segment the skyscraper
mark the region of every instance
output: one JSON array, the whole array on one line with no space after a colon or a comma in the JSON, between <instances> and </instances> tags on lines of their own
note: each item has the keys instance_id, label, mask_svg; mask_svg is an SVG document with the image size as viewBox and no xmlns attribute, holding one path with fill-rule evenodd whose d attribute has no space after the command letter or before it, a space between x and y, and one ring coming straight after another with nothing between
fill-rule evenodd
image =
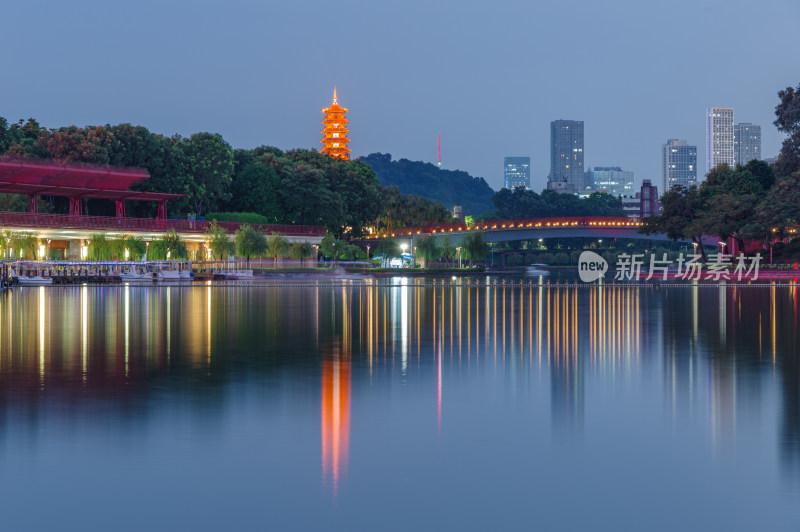
<instances>
[{"instance_id":1,"label":"skyscraper","mask_svg":"<svg viewBox=\"0 0 800 532\"><path fill-rule=\"evenodd\" d=\"M594 182L594 190L600 192L605 192L614 196L624 196L631 197L635 194L633 186L634 176L634 171L625 171L620 167L594 167L592 174Z\"/></svg>"},{"instance_id":2,"label":"skyscraper","mask_svg":"<svg viewBox=\"0 0 800 532\"><path fill-rule=\"evenodd\" d=\"M673 186L680 185L686 187L697 184L697 147L688 144L685 140L670 139L662 147L662 191L666 194Z\"/></svg>"},{"instance_id":3,"label":"skyscraper","mask_svg":"<svg viewBox=\"0 0 800 532\"><path fill-rule=\"evenodd\" d=\"M752 160L761 160L761 126L749 123L740 123L735 126L734 142L735 148L735 163L743 165Z\"/></svg>"},{"instance_id":4,"label":"skyscraper","mask_svg":"<svg viewBox=\"0 0 800 532\"><path fill-rule=\"evenodd\" d=\"M727 164L731 166L735 165L734 142L734 112L733 108L712 108L706 110L706 173L710 172L714 167L720 164Z\"/></svg>"},{"instance_id":5,"label":"skyscraper","mask_svg":"<svg viewBox=\"0 0 800 532\"><path fill-rule=\"evenodd\" d=\"M520 186L530 188L530 157L504 157L504 188L513 189Z\"/></svg>"},{"instance_id":6,"label":"skyscraper","mask_svg":"<svg viewBox=\"0 0 800 532\"><path fill-rule=\"evenodd\" d=\"M584 191L584 121L558 120L551 122L551 168L548 182L564 182L572 186L579 192Z\"/></svg>"}]
</instances>

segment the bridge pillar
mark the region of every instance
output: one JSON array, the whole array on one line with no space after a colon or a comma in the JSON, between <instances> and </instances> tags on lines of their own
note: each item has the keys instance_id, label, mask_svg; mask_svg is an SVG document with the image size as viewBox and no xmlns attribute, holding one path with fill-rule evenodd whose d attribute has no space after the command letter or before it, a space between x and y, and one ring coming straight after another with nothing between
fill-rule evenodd
<instances>
[{"instance_id":1,"label":"bridge pillar","mask_svg":"<svg viewBox=\"0 0 800 532\"><path fill-rule=\"evenodd\" d=\"M115 200L116 212L116 217L119 218L124 218L125 216L125 204L124 200Z\"/></svg>"},{"instance_id":2,"label":"bridge pillar","mask_svg":"<svg viewBox=\"0 0 800 532\"><path fill-rule=\"evenodd\" d=\"M37 209L36 200L37 196L29 193L28 198L28 213L32 214L36 214L37 213Z\"/></svg>"}]
</instances>

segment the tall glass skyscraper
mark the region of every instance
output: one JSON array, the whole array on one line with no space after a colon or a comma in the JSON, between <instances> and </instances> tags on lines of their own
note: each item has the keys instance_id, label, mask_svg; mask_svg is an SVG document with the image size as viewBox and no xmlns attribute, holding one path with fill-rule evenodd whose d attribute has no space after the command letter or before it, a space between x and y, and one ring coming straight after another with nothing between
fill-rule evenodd
<instances>
[{"instance_id":1,"label":"tall glass skyscraper","mask_svg":"<svg viewBox=\"0 0 800 532\"><path fill-rule=\"evenodd\" d=\"M530 188L530 157L504 157L504 188L511 189L522 186L526 188Z\"/></svg>"},{"instance_id":2,"label":"tall glass skyscraper","mask_svg":"<svg viewBox=\"0 0 800 532\"><path fill-rule=\"evenodd\" d=\"M735 136L734 140L735 148L735 163L743 165L752 160L761 160L761 126L749 123L740 123L735 125Z\"/></svg>"},{"instance_id":3,"label":"tall glass skyscraper","mask_svg":"<svg viewBox=\"0 0 800 532\"><path fill-rule=\"evenodd\" d=\"M585 189L584 182L584 121L558 120L551 122L551 166L549 182L564 182L574 186L577 192L581 192Z\"/></svg>"},{"instance_id":4,"label":"tall glass skyscraper","mask_svg":"<svg viewBox=\"0 0 800 532\"><path fill-rule=\"evenodd\" d=\"M673 186L680 185L686 187L697 184L697 147L689 144L684 140L670 139L662 147L662 192L668 192Z\"/></svg>"},{"instance_id":5,"label":"tall glass skyscraper","mask_svg":"<svg viewBox=\"0 0 800 532\"><path fill-rule=\"evenodd\" d=\"M735 162L734 139L734 108L712 108L706 110L706 173L710 172L714 167L720 164L727 164L733 168Z\"/></svg>"}]
</instances>

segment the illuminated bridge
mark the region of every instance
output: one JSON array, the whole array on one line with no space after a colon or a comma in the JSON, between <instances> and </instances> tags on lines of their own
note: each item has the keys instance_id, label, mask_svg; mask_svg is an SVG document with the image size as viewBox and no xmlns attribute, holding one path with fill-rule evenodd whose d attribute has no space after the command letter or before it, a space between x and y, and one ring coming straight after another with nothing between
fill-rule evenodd
<instances>
[{"instance_id":1,"label":"illuminated bridge","mask_svg":"<svg viewBox=\"0 0 800 532\"><path fill-rule=\"evenodd\" d=\"M421 227L413 227L380 231L371 238L377 240L385 238L411 238L428 236L451 235L454 240L460 240L465 235L476 231L484 233L487 242L498 242L552 238L592 238L605 239L622 238L669 241L670 239L664 234L645 235L638 232L642 224L641 218L616 217L560 217L517 220L501 220L477 223L469 225L463 223L434 225Z\"/></svg>"}]
</instances>

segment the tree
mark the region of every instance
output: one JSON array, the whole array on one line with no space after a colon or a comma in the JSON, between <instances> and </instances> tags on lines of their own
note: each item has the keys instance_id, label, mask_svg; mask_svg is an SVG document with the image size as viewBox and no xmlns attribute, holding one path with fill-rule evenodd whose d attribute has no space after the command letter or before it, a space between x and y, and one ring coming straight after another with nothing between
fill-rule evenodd
<instances>
[{"instance_id":1,"label":"tree","mask_svg":"<svg viewBox=\"0 0 800 532\"><path fill-rule=\"evenodd\" d=\"M109 239L108 244L110 254L110 258L115 258L119 260L127 259L138 260L142 258L146 252L146 246L143 240L139 237L134 237L130 235L124 234L117 238ZM128 257L125 256L127 251Z\"/></svg>"},{"instance_id":2,"label":"tree","mask_svg":"<svg viewBox=\"0 0 800 532\"><path fill-rule=\"evenodd\" d=\"M282 218L282 209L279 199L279 195L281 179L275 168L258 163L251 163L236 171L233 178L231 190L230 210L237 212L254 212L265 216L269 223L278 223ZM238 154L242 150L236 150Z\"/></svg>"},{"instance_id":3,"label":"tree","mask_svg":"<svg viewBox=\"0 0 800 532\"><path fill-rule=\"evenodd\" d=\"M163 259L180 260L185 260L188 256L188 250L186 245L182 238L177 233L174 229L169 229L162 237L156 241L161 245L157 247L163 250ZM154 242L150 246L152 251L152 249Z\"/></svg>"},{"instance_id":4,"label":"tree","mask_svg":"<svg viewBox=\"0 0 800 532\"><path fill-rule=\"evenodd\" d=\"M789 87L778 92L780 102L775 109L776 119L774 123L778 130L787 134L787 138L784 141L774 170L779 177L789 177L800 170L800 84L795 88Z\"/></svg>"},{"instance_id":5,"label":"tree","mask_svg":"<svg viewBox=\"0 0 800 532\"><path fill-rule=\"evenodd\" d=\"M280 193L288 221L294 223L305 225L323 225L336 236L341 236L344 226L346 206L341 198L330 190L324 171L304 164L300 164L291 169L291 175L282 180Z\"/></svg>"},{"instance_id":6,"label":"tree","mask_svg":"<svg viewBox=\"0 0 800 532\"><path fill-rule=\"evenodd\" d=\"M304 263L305 259L311 257L314 253L314 246L308 242L306 241L300 243L296 243L292 245L290 253L291 258L296 260L300 260L302 265Z\"/></svg>"},{"instance_id":7,"label":"tree","mask_svg":"<svg viewBox=\"0 0 800 532\"><path fill-rule=\"evenodd\" d=\"M417 243L416 250L417 255L423 260L423 267L426 267L428 262L438 259L441 255L441 250L438 245L435 237L428 235Z\"/></svg>"},{"instance_id":8,"label":"tree","mask_svg":"<svg viewBox=\"0 0 800 532\"><path fill-rule=\"evenodd\" d=\"M383 187L382 192L384 209L378 220L381 227L389 229L403 227L415 227L453 222L453 217L449 210L440 203L415 195L403 195L398 187Z\"/></svg>"},{"instance_id":9,"label":"tree","mask_svg":"<svg viewBox=\"0 0 800 532\"><path fill-rule=\"evenodd\" d=\"M219 203L226 201L230 198L229 190L233 172L233 151L230 145L218 134L203 132L193 134L190 138L181 140L180 147L186 159L186 165L188 173L192 178L190 185L190 197L195 209L195 214L200 217L204 211L216 209Z\"/></svg>"},{"instance_id":10,"label":"tree","mask_svg":"<svg viewBox=\"0 0 800 532\"><path fill-rule=\"evenodd\" d=\"M438 243L438 247L440 251L440 255L446 262L448 267L454 258L455 258L457 249L455 245L453 244L452 239L449 235L446 235L441 237L437 237L439 241Z\"/></svg>"},{"instance_id":11,"label":"tree","mask_svg":"<svg viewBox=\"0 0 800 532\"><path fill-rule=\"evenodd\" d=\"M266 255L272 258L276 261L280 258L285 256L289 250L289 244L288 240L284 235L278 234L271 234L266 241Z\"/></svg>"},{"instance_id":12,"label":"tree","mask_svg":"<svg viewBox=\"0 0 800 532\"><path fill-rule=\"evenodd\" d=\"M246 258L248 265L251 257L263 255L267 250L267 239L265 235L257 231L250 225L247 224L242 226L236 231L234 239L237 255Z\"/></svg>"},{"instance_id":13,"label":"tree","mask_svg":"<svg viewBox=\"0 0 800 532\"><path fill-rule=\"evenodd\" d=\"M320 245L320 250L324 256L330 257L333 262L337 262L341 257L344 252L347 245L346 243L338 239L331 233L327 233Z\"/></svg>"},{"instance_id":14,"label":"tree","mask_svg":"<svg viewBox=\"0 0 800 532\"><path fill-rule=\"evenodd\" d=\"M690 239L699 246L703 262L706 261L702 240L702 232L697 230L696 220L700 211L700 203L699 192L697 186L685 187L677 184L664 194L660 199L662 208L661 214L644 219L639 232L643 234L665 234L674 241L685 239Z\"/></svg>"},{"instance_id":15,"label":"tree","mask_svg":"<svg viewBox=\"0 0 800 532\"><path fill-rule=\"evenodd\" d=\"M228 234L225 228L221 226L214 220L206 229L205 233L208 239L208 244L212 257L218 260L222 260L235 253L236 249L235 244Z\"/></svg>"},{"instance_id":16,"label":"tree","mask_svg":"<svg viewBox=\"0 0 800 532\"><path fill-rule=\"evenodd\" d=\"M90 236L88 247L88 259L94 261L104 261L112 259L112 252L105 234L103 233L95 233Z\"/></svg>"},{"instance_id":17,"label":"tree","mask_svg":"<svg viewBox=\"0 0 800 532\"><path fill-rule=\"evenodd\" d=\"M489 247L482 232L476 232L478 231L467 234L462 240L461 245L461 256L473 263L478 260L483 260L489 251Z\"/></svg>"}]
</instances>

